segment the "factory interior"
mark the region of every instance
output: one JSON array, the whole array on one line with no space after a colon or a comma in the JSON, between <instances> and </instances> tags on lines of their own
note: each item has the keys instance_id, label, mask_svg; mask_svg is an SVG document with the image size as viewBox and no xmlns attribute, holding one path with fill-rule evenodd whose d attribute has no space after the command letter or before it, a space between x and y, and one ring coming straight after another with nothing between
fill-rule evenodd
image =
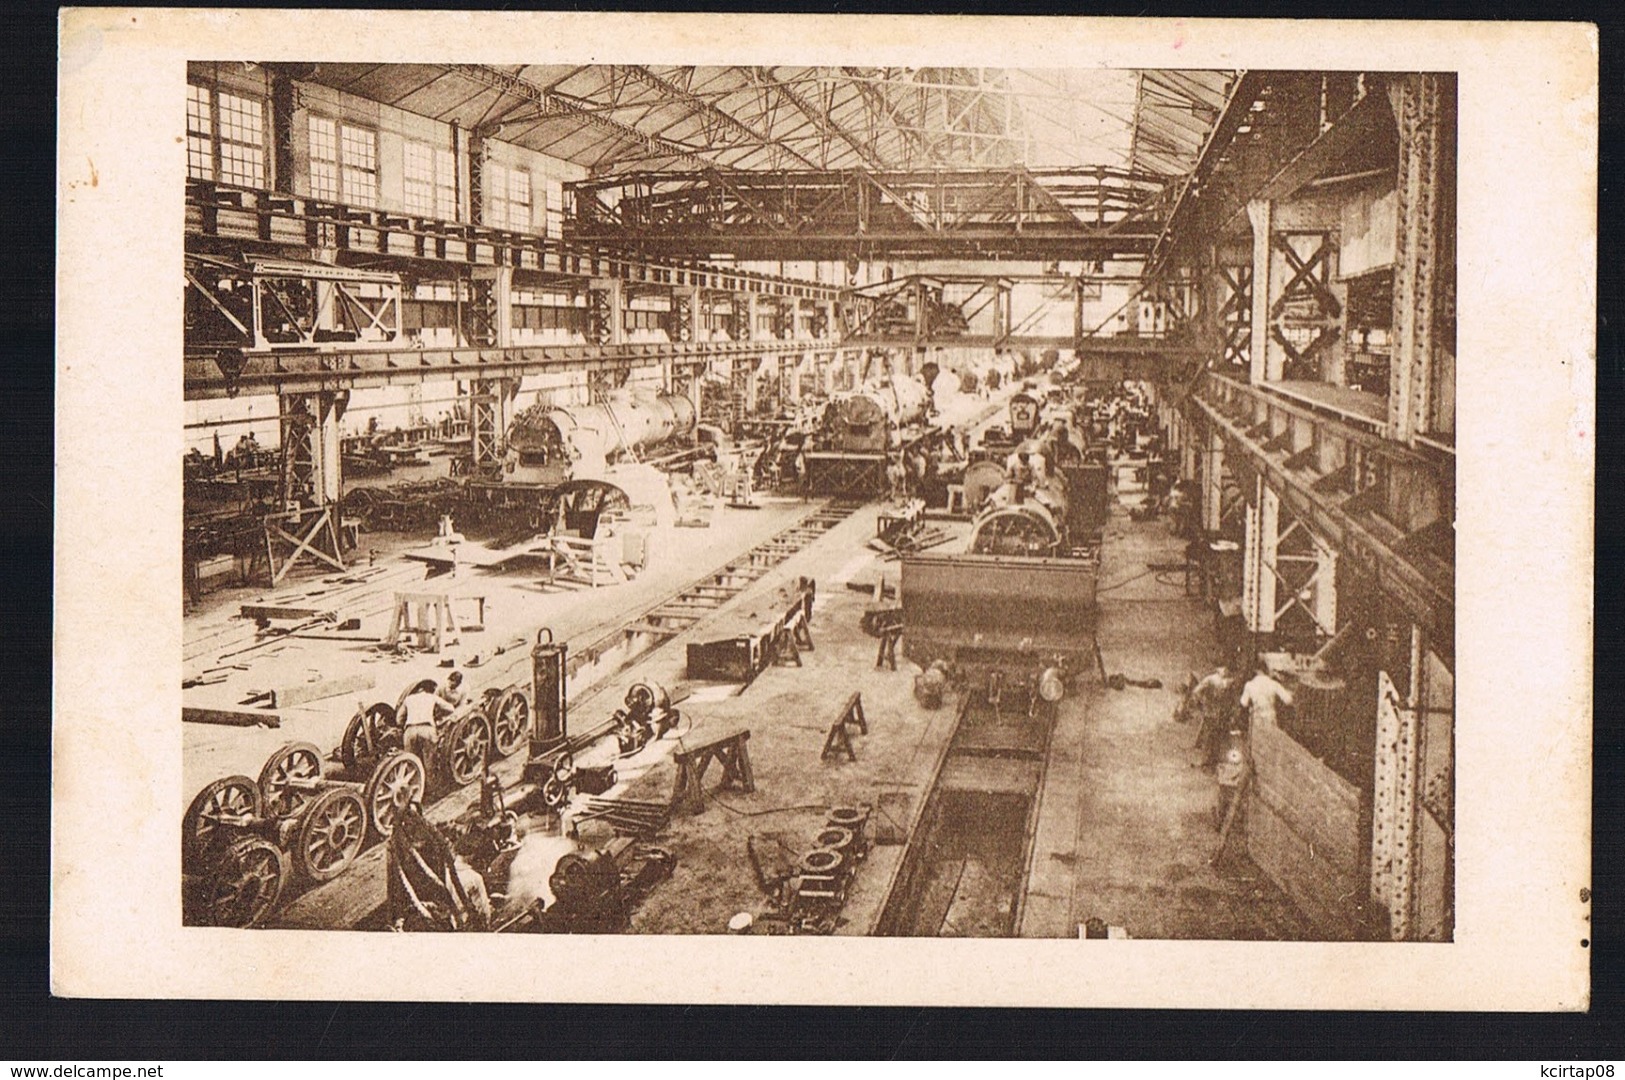
<instances>
[{"instance_id":1,"label":"factory interior","mask_svg":"<svg viewBox=\"0 0 1625 1080\"><path fill-rule=\"evenodd\" d=\"M181 897L185 924L270 930L1424 942L1453 940L1456 82L1452 74L1332 71L307 63L231 61L187 65L185 144Z\"/></svg>"}]
</instances>

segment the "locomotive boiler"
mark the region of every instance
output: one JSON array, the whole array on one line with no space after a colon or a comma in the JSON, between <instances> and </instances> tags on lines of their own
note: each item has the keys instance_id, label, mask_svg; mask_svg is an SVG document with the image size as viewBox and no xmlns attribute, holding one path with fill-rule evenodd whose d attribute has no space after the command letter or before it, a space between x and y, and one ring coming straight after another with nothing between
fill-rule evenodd
<instances>
[{"instance_id":1,"label":"locomotive boiler","mask_svg":"<svg viewBox=\"0 0 1625 1080\"><path fill-rule=\"evenodd\" d=\"M826 407L821 422L813 433L807 455L809 484L816 494L869 497L882 494L888 487L886 469L895 455L923 434L929 397L922 381L911 377L872 382L853 392L833 398Z\"/></svg>"},{"instance_id":2,"label":"locomotive boiler","mask_svg":"<svg viewBox=\"0 0 1625 1080\"><path fill-rule=\"evenodd\" d=\"M566 408L537 404L517 414L508 434L508 452L503 464L504 482L550 486L576 481L602 480L613 458L694 434L697 414L690 398L666 393L622 392L599 404Z\"/></svg>"},{"instance_id":3,"label":"locomotive boiler","mask_svg":"<svg viewBox=\"0 0 1625 1080\"><path fill-rule=\"evenodd\" d=\"M499 474L478 478L469 481L469 500L476 519L521 524L534 530L594 537L605 518L630 515L637 505L627 492L621 473L649 471L633 465L639 453L694 436L697 418L693 402L686 396L646 391L620 391L596 405L563 407L537 404L519 412L511 423Z\"/></svg>"},{"instance_id":4,"label":"locomotive boiler","mask_svg":"<svg viewBox=\"0 0 1625 1080\"><path fill-rule=\"evenodd\" d=\"M1039 475L1008 481L988 494L986 504L974 521L968 551L977 555L1013 555L1051 557L1065 554L1069 547L1069 520L1066 484L1062 476Z\"/></svg>"}]
</instances>

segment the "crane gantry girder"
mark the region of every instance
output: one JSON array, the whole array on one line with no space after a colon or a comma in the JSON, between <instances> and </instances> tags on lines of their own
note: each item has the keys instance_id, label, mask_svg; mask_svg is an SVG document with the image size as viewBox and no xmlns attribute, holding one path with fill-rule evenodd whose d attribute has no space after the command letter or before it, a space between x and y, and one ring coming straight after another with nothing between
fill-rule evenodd
<instances>
[{"instance_id":1,"label":"crane gantry girder","mask_svg":"<svg viewBox=\"0 0 1625 1080\"><path fill-rule=\"evenodd\" d=\"M1101 166L1072 169L990 169L635 172L566 184L572 207L565 231L574 240L673 255L723 254L774 259L834 259L858 256L987 257L1097 259L1146 254L1161 234L1170 184L1165 176Z\"/></svg>"}]
</instances>

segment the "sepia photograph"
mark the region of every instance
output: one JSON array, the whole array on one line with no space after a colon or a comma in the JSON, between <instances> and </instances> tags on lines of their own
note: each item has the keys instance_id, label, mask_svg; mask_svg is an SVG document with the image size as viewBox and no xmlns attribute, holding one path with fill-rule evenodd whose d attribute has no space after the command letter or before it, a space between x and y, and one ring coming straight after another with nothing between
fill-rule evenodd
<instances>
[{"instance_id":1,"label":"sepia photograph","mask_svg":"<svg viewBox=\"0 0 1625 1080\"><path fill-rule=\"evenodd\" d=\"M1472 882L1508 873L1458 841L1457 786L1486 790L1457 719L1458 643L1467 686L1485 664L1458 635L1457 532L1471 516L1457 476L1499 467L1457 434L1458 354L1489 364L1457 295L1466 263L1463 145L1476 118L1455 65L1357 46L1315 63L1141 50L1124 58L971 46L948 48L789 48L747 36L727 47L584 49L543 36L531 63L427 39L399 59L340 34L300 41L224 30L170 40L143 125L161 133L151 231L165 345L152 351L150 546L181 572L163 597L180 666L147 656L178 710L138 709L172 776L144 791L152 889L175 900L155 929L223 956L419 948L423 962L455 967L534 935L659 939L689 957L778 947L759 939L1004 939L1064 965L1120 964L1145 942L1358 945L1371 966L1483 937L1506 910L1457 902ZM1566 970L1583 990L1588 781L1581 777L1561 818ZM1562 762L1588 760L1589 698L1528 738ZM1556 477L1558 494L1589 496L1589 459ZM810 944L795 979L844 954Z\"/></svg>"}]
</instances>

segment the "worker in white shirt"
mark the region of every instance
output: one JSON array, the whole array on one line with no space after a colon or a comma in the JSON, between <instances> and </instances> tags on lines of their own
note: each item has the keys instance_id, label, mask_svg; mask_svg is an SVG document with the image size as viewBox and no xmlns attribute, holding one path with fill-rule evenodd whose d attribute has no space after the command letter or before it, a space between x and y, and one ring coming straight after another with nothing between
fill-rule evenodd
<instances>
[{"instance_id":1,"label":"worker in white shirt","mask_svg":"<svg viewBox=\"0 0 1625 1080\"><path fill-rule=\"evenodd\" d=\"M1241 694L1241 706L1250 724L1262 719L1274 724L1278 706L1291 706L1294 700L1292 692L1269 674L1263 660L1255 661L1253 677L1243 686Z\"/></svg>"},{"instance_id":2,"label":"worker in white shirt","mask_svg":"<svg viewBox=\"0 0 1625 1080\"><path fill-rule=\"evenodd\" d=\"M437 740L436 719L441 715L449 714L463 702L464 694L461 688L462 672L453 672L448 679L446 687L441 691L431 687L418 690L406 698L402 705L403 742L405 749L417 756L428 767L432 759Z\"/></svg>"}]
</instances>

